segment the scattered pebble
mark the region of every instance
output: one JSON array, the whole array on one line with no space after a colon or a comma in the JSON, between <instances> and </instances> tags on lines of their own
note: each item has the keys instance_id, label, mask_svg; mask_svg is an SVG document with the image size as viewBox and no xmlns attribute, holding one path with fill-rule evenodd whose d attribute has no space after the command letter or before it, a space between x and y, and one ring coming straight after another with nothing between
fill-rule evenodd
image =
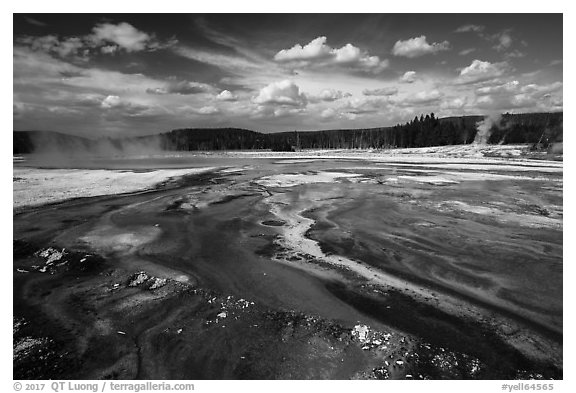
<instances>
[{"instance_id":1,"label":"scattered pebble","mask_svg":"<svg viewBox=\"0 0 576 393\"><path fill-rule=\"evenodd\" d=\"M137 286L144 283L149 277L146 273L142 271L133 275L128 284L128 286L133 287Z\"/></svg>"},{"instance_id":2,"label":"scattered pebble","mask_svg":"<svg viewBox=\"0 0 576 393\"><path fill-rule=\"evenodd\" d=\"M167 279L163 278L154 277L149 280L153 284L148 288L151 290L157 289L162 287L166 285L167 281Z\"/></svg>"},{"instance_id":3,"label":"scattered pebble","mask_svg":"<svg viewBox=\"0 0 576 393\"><path fill-rule=\"evenodd\" d=\"M142 271L134 274L131 278L128 283L128 287L134 287L139 286L143 284L148 284L148 290L154 290L162 287L167 284L167 279L151 276L149 276L146 272Z\"/></svg>"}]
</instances>

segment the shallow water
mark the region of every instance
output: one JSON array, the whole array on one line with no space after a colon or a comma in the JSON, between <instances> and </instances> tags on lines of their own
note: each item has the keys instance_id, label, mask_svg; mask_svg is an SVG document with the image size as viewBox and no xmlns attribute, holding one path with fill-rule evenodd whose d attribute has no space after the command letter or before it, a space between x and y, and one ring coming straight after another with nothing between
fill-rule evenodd
<instances>
[{"instance_id":1,"label":"shallow water","mask_svg":"<svg viewBox=\"0 0 576 393\"><path fill-rule=\"evenodd\" d=\"M70 167L80 167L134 170L215 166L223 169L170 188L132 196L92 198L14 216L14 237L36 242L53 242L71 249L86 249L109 258L129 270L145 269L161 276L195 284L221 293L254 300L268 308L295 310L352 325L359 322L378 327L391 327L433 342L434 337L444 337L440 343L450 345L449 334L467 335L452 318L462 318L491 327L501 337L501 326L514 333L504 341L530 356L560 365L562 356L562 173L532 168L529 173L496 169L481 172L491 176L477 177L477 168L427 169L425 164L399 165L358 160L313 160L291 161L232 157L208 154L185 154L147 159L111 159L69 163ZM525 347L521 342L528 336L536 344ZM457 350L473 350L467 340ZM33 158L17 165L37 165ZM450 181L429 181L428 176ZM486 344L485 354L496 348ZM378 297L387 291L398 295ZM544 350L541 343L554 344ZM482 335L471 330L470 337ZM428 330L421 327L433 322Z\"/></svg>"}]
</instances>

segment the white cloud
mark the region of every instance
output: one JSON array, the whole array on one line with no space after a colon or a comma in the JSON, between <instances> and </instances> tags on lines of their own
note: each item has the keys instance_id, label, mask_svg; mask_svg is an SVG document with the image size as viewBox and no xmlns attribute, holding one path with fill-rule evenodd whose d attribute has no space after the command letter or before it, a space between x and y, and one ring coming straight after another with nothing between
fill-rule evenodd
<instances>
[{"instance_id":1,"label":"white cloud","mask_svg":"<svg viewBox=\"0 0 576 393\"><path fill-rule=\"evenodd\" d=\"M37 19L30 17L24 16L24 19L29 23L36 26L42 27L46 27L47 25L46 23L42 22Z\"/></svg>"},{"instance_id":2,"label":"white cloud","mask_svg":"<svg viewBox=\"0 0 576 393\"><path fill-rule=\"evenodd\" d=\"M440 100L444 96L438 89L434 89L429 91L421 91L417 93L411 95L403 99L399 100L399 103L403 105L409 104L410 105L425 105L434 103Z\"/></svg>"},{"instance_id":3,"label":"white cloud","mask_svg":"<svg viewBox=\"0 0 576 393\"><path fill-rule=\"evenodd\" d=\"M356 120L358 118L358 114L356 113L349 112L345 112L341 114L342 117L347 119L348 120Z\"/></svg>"},{"instance_id":4,"label":"white cloud","mask_svg":"<svg viewBox=\"0 0 576 393\"><path fill-rule=\"evenodd\" d=\"M76 37L71 37L60 41L57 51L60 56L64 57L72 54L76 54L83 48L83 44L80 38Z\"/></svg>"},{"instance_id":5,"label":"white cloud","mask_svg":"<svg viewBox=\"0 0 576 393\"><path fill-rule=\"evenodd\" d=\"M265 105L285 105L299 107L306 106L307 102L306 96L302 93L301 93L299 88L293 81L287 80L272 83L261 89L257 97L255 97L253 101L258 104Z\"/></svg>"},{"instance_id":6,"label":"white cloud","mask_svg":"<svg viewBox=\"0 0 576 393\"><path fill-rule=\"evenodd\" d=\"M370 96L390 96L395 95L398 93L398 89L395 87L382 87L384 88L370 89L364 89L362 93L363 95Z\"/></svg>"},{"instance_id":7,"label":"white cloud","mask_svg":"<svg viewBox=\"0 0 576 393\"><path fill-rule=\"evenodd\" d=\"M224 90L216 96L216 99L222 101L237 101L238 97L228 90Z\"/></svg>"},{"instance_id":8,"label":"white cloud","mask_svg":"<svg viewBox=\"0 0 576 393\"><path fill-rule=\"evenodd\" d=\"M101 52L105 54L112 54L118 51L119 49L120 48L116 45L107 45L100 48Z\"/></svg>"},{"instance_id":9,"label":"white cloud","mask_svg":"<svg viewBox=\"0 0 576 393\"><path fill-rule=\"evenodd\" d=\"M407 71L399 78L400 82L405 83L413 83L416 81L417 77L417 73L414 71Z\"/></svg>"},{"instance_id":10,"label":"white cloud","mask_svg":"<svg viewBox=\"0 0 576 393\"><path fill-rule=\"evenodd\" d=\"M109 95L101 102L101 106L106 109L111 108L119 107L122 103L120 97L118 96L113 95Z\"/></svg>"},{"instance_id":11,"label":"white cloud","mask_svg":"<svg viewBox=\"0 0 576 393\"><path fill-rule=\"evenodd\" d=\"M333 49L334 58L335 62L340 63L349 63L358 61L362 57L362 53L360 49L348 43L344 46L338 49Z\"/></svg>"},{"instance_id":12,"label":"white cloud","mask_svg":"<svg viewBox=\"0 0 576 393\"><path fill-rule=\"evenodd\" d=\"M95 44L100 45L104 43L112 43L129 52L141 51L147 48L152 39L150 35L137 29L131 25L125 22L118 23L120 24L105 23L97 25L93 29L93 33L90 38Z\"/></svg>"},{"instance_id":13,"label":"white cloud","mask_svg":"<svg viewBox=\"0 0 576 393\"><path fill-rule=\"evenodd\" d=\"M525 53L518 50L519 49L515 49L510 52L506 53L505 54L504 56L508 58L521 58L526 56L526 54Z\"/></svg>"},{"instance_id":14,"label":"white cloud","mask_svg":"<svg viewBox=\"0 0 576 393\"><path fill-rule=\"evenodd\" d=\"M280 50L273 58L277 61L308 60L323 58L331 56L333 49L326 44L327 39L324 35L313 40L309 43L303 46L299 44L294 45L292 48Z\"/></svg>"},{"instance_id":15,"label":"white cloud","mask_svg":"<svg viewBox=\"0 0 576 393\"><path fill-rule=\"evenodd\" d=\"M331 89L324 89L317 95L309 95L308 98L312 101L323 101L330 102L338 100L344 98L352 96L350 93L346 93L339 90Z\"/></svg>"},{"instance_id":16,"label":"white cloud","mask_svg":"<svg viewBox=\"0 0 576 393\"><path fill-rule=\"evenodd\" d=\"M325 108L321 113L321 117L325 119L329 119L335 117L337 112L332 108Z\"/></svg>"},{"instance_id":17,"label":"white cloud","mask_svg":"<svg viewBox=\"0 0 576 393\"><path fill-rule=\"evenodd\" d=\"M371 56L365 51L349 43L340 48L333 48L326 44L327 39L324 35L313 40L309 43L303 46L299 44L294 45L293 48L280 50L273 58L278 62L294 63L300 66L320 65L325 66L329 65L345 67L378 73L388 67L389 63L387 59L382 60L377 56Z\"/></svg>"},{"instance_id":18,"label":"white cloud","mask_svg":"<svg viewBox=\"0 0 576 393\"><path fill-rule=\"evenodd\" d=\"M72 37L61 39L53 35L49 35L36 37L28 36L19 37L15 40L20 44L23 44L35 51L40 51L61 57L75 56L79 59L83 58L85 54L84 51L85 45L81 39L77 37Z\"/></svg>"},{"instance_id":19,"label":"white cloud","mask_svg":"<svg viewBox=\"0 0 576 393\"><path fill-rule=\"evenodd\" d=\"M146 89L146 93L151 94L163 95L167 94L188 95L204 93L213 90L212 86L202 83L187 81L180 81L172 80L165 83L165 85L161 87L151 88Z\"/></svg>"},{"instance_id":20,"label":"white cloud","mask_svg":"<svg viewBox=\"0 0 576 393\"><path fill-rule=\"evenodd\" d=\"M562 82L556 82L542 85L534 84L530 84L522 86L517 80L502 84L493 86L484 87L475 90L476 96L474 106L483 109L495 110L501 112L517 109L523 111L537 111L562 110Z\"/></svg>"},{"instance_id":21,"label":"white cloud","mask_svg":"<svg viewBox=\"0 0 576 393\"><path fill-rule=\"evenodd\" d=\"M106 111L105 114L109 116L117 116L128 117L141 116L145 114L150 108L148 106L136 103L122 98L116 95L109 95L104 98L100 104L100 107Z\"/></svg>"},{"instance_id":22,"label":"white cloud","mask_svg":"<svg viewBox=\"0 0 576 393\"><path fill-rule=\"evenodd\" d=\"M474 48L467 48L469 49L465 49L459 52L459 55L464 56L473 52L477 50Z\"/></svg>"},{"instance_id":23,"label":"white cloud","mask_svg":"<svg viewBox=\"0 0 576 393\"><path fill-rule=\"evenodd\" d=\"M69 57L78 60L87 61L90 55L95 53L108 54L114 54L120 50L124 50L128 52L135 52L145 50L152 50L172 45L176 42L174 39L162 44L156 40L154 36L138 30L126 22L123 22L116 25L108 23L100 24L94 27L91 34L82 36L62 37L58 37L54 35L38 36L20 36L14 40L19 44L27 46L35 51L40 51L63 58Z\"/></svg>"},{"instance_id":24,"label":"white cloud","mask_svg":"<svg viewBox=\"0 0 576 393\"><path fill-rule=\"evenodd\" d=\"M477 98L475 102L475 105L481 108L490 108L492 107L494 103L494 99L490 96L486 95L488 96L482 96Z\"/></svg>"},{"instance_id":25,"label":"white cloud","mask_svg":"<svg viewBox=\"0 0 576 393\"><path fill-rule=\"evenodd\" d=\"M511 47L513 41L511 36L508 31L505 31L494 35L493 38L497 41L497 45L493 47L498 51L504 51Z\"/></svg>"},{"instance_id":26,"label":"white cloud","mask_svg":"<svg viewBox=\"0 0 576 393\"><path fill-rule=\"evenodd\" d=\"M503 75L509 70L509 66L507 62L492 63L475 59L470 65L461 70L457 82L462 84L473 83L494 79Z\"/></svg>"},{"instance_id":27,"label":"white cloud","mask_svg":"<svg viewBox=\"0 0 576 393\"><path fill-rule=\"evenodd\" d=\"M557 91L562 90L563 86L563 82L554 82L547 85L529 84L522 87L521 90L524 93L533 93L544 94Z\"/></svg>"},{"instance_id":28,"label":"white cloud","mask_svg":"<svg viewBox=\"0 0 576 393\"><path fill-rule=\"evenodd\" d=\"M512 97L510 103L511 107L528 107L536 105L537 101L535 98L528 94L517 94L513 96Z\"/></svg>"},{"instance_id":29,"label":"white cloud","mask_svg":"<svg viewBox=\"0 0 576 393\"><path fill-rule=\"evenodd\" d=\"M450 49L450 45L448 41L444 41L440 43L435 43L429 44L426 39L426 36L422 35L423 36L408 39L404 41L398 40L393 47L392 52L395 56L402 56L410 58L414 58L428 54L435 54L441 51L445 51Z\"/></svg>"},{"instance_id":30,"label":"white cloud","mask_svg":"<svg viewBox=\"0 0 576 393\"><path fill-rule=\"evenodd\" d=\"M183 57L199 62L215 66L235 75L258 74L263 74L273 72L272 62L266 63L261 63L253 59L246 58L242 56L225 54L178 45L173 48L175 53Z\"/></svg>"},{"instance_id":31,"label":"white cloud","mask_svg":"<svg viewBox=\"0 0 576 393\"><path fill-rule=\"evenodd\" d=\"M220 112L219 109L213 106L206 106L202 107L196 111L199 114L205 115L209 115L216 114Z\"/></svg>"},{"instance_id":32,"label":"white cloud","mask_svg":"<svg viewBox=\"0 0 576 393\"><path fill-rule=\"evenodd\" d=\"M457 97L455 98L443 100L440 106L443 109L461 109L465 107L467 103L467 97Z\"/></svg>"},{"instance_id":33,"label":"white cloud","mask_svg":"<svg viewBox=\"0 0 576 393\"><path fill-rule=\"evenodd\" d=\"M305 108L293 107L281 106L263 105L259 105L251 112L251 117L257 119L276 118L274 119L282 118L293 117L305 112Z\"/></svg>"},{"instance_id":34,"label":"white cloud","mask_svg":"<svg viewBox=\"0 0 576 393\"><path fill-rule=\"evenodd\" d=\"M519 87L519 82L515 80L507 83L493 86L489 86L481 87L475 90L475 95L489 95L494 94L511 93L517 91Z\"/></svg>"},{"instance_id":35,"label":"white cloud","mask_svg":"<svg viewBox=\"0 0 576 393\"><path fill-rule=\"evenodd\" d=\"M480 33L484 31L485 27L486 26L480 25L469 24L461 26L454 31L458 33L471 32Z\"/></svg>"}]
</instances>

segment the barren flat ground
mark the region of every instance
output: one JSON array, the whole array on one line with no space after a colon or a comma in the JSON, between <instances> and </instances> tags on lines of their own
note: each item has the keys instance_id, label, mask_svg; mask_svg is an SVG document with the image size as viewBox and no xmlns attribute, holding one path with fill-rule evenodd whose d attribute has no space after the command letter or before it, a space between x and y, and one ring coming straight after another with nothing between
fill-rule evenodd
<instances>
[{"instance_id":1,"label":"barren flat ground","mask_svg":"<svg viewBox=\"0 0 576 393\"><path fill-rule=\"evenodd\" d=\"M437 148L378 151L342 151L189 153L73 162L57 169L26 156L14 163L14 379L352 379L562 379L563 162L527 154L527 146L453 146Z\"/></svg>"}]
</instances>

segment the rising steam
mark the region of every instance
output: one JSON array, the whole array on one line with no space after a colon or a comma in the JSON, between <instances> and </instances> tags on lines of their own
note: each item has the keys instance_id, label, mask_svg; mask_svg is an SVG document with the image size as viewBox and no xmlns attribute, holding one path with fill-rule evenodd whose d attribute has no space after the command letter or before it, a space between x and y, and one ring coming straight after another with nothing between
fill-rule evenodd
<instances>
[{"instance_id":1,"label":"rising steam","mask_svg":"<svg viewBox=\"0 0 576 393\"><path fill-rule=\"evenodd\" d=\"M29 160L38 165L62 167L64 166L85 167L98 166L98 159L113 159L132 158L159 154L164 152L162 139L158 135L143 137L115 139L108 139L104 138L95 140L49 132L40 132L31 135L31 141L34 148Z\"/></svg>"},{"instance_id":2,"label":"rising steam","mask_svg":"<svg viewBox=\"0 0 576 393\"><path fill-rule=\"evenodd\" d=\"M487 144L494 126L499 126L501 121L502 116L497 113L487 115L484 119L476 123L477 133L474 142L476 144Z\"/></svg>"}]
</instances>

